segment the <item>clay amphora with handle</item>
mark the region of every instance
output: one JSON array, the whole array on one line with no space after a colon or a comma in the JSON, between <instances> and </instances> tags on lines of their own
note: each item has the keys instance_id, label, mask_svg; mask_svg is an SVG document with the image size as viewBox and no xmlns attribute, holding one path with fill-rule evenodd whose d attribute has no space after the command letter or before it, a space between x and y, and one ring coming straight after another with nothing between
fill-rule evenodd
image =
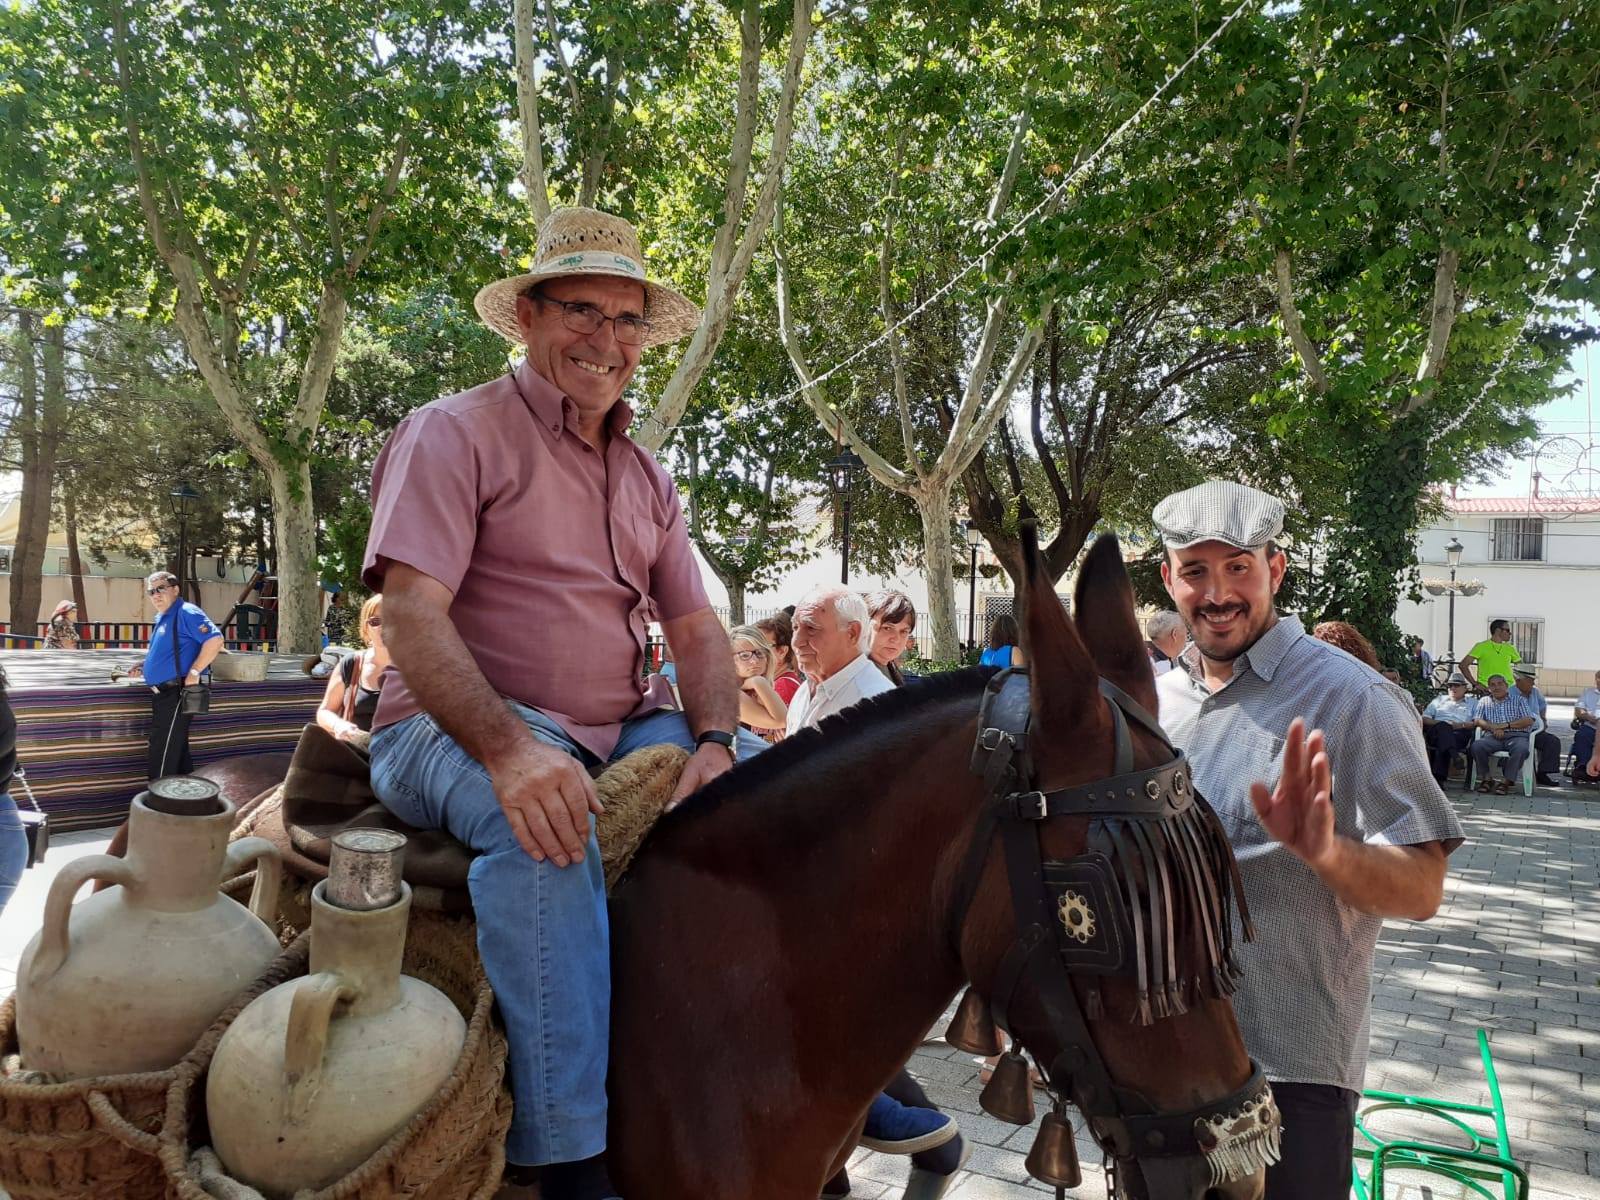
<instances>
[{"instance_id":1,"label":"clay amphora with handle","mask_svg":"<svg viewBox=\"0 0 1600 1200\"><path fill-rule=\"evenodd\" d=\"M234 998L260 976L281 948L270 924L275 921L281 870L278 848L261 837L228 842L235 811L210 780L175 775L155 782L131 803L127 857L87 856L68 863L51 883L41 929L24 952L18 968L17 1025L23 1065L61 1080L169 1069L179 1061ZM219 884L255 866L258 874L248 908L219 893ZM100 879L117 885L72 904L81 885Z\"/></svg>"}]
</instances>

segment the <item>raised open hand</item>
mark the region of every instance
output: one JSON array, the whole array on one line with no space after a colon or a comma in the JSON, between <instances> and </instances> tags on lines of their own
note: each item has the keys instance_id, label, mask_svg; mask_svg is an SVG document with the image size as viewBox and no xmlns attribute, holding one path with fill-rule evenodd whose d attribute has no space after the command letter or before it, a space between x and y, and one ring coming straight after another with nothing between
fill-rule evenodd
<instances>
[{"instance_id":1,"label":"raised open hand","mask_svg":"<svg viewBox=\"0 0 1600 1200\"><path fill-rule=\"evenodd\" d=\"M1331 772L1323 734L1319 729L1306 736L1304 720L1297 718L1291 723L1285 741L1280 778L1272 789L1260 781L1251 785L1251 799L1261 825L1275 838L1315 870L1334 853L1336 836L1331 800Z\"/></svg>"}]
</instances>

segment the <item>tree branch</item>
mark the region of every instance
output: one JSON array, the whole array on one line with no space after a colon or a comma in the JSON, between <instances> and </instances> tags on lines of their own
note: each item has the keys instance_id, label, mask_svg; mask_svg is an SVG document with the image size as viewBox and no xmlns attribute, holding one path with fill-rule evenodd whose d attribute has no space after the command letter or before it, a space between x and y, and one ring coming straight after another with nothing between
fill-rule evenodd
<instances>
[{"instance_id":1,"label":"tree branch","mask_svg":"<svg viewBox=\"0 0 1600 1200\"><path fill-rule=\"evenodd\" d=\"M533 0L513 0L513 37L515 52L515 68L523 158L522 179L535 220L541 224L548 216L551 208L542 147L542 129L539 112L539 83L537 77L538 58L533 37Z\"/></svg>"},{"instance_id":2,"label":"tree branch","mask_svg":"<svg viewBox=\"0 0 1600 1200\"><path fill-rule=\"evenodd\" d=\"M377 232L395 194L407 163L410 151L409 134L403 133L398 136L391 162L383 185L369 212L366 228L361 243L354 248L344 265L343 272L347 280L353 279L374 247Z\"/></svg>"},{"instance_id":3,"label":"tree branch","mask_svg":"<svg viewBox=\"0 0 1600 1200\"><path fill-rule=\"evenodd\" d=\"M1317 350L1305 331L1293 295L1290 252L1283 247L1275 252L1274 263L1277 302L1287 336L1300 359L1314 393L1321 395L1327 393L1328 383Z\"/></svg>"},{"instance_id":4,"label":"tree branch","mask_svg":"<svg viewBox=\"0 0 1600 1200\"><path fill-rule=\"evenodd\" d=\"M891 368L892 387L895 399L907 469L921 481L924 477L924 470L918 454L905 374L903 350L898 328L892 285L895 210L900 199L899 180L906 138L906 125L902 124L896 139L891 168L889 191L885 201L884 229L880 252L879 283L881 313L886 329L886 338Z\"/></svg>"},{"instance_id":5,"label":"tree branch","mask_svg":"<svg viewBox=\"0 0 1600 1200\"><path fill-rule=\"evenodd\" d=\"M735 122L731 141L723 203L723 218L714 239L708 276L708 293L720 287L732 264L735 249L738 244L755 135L756 118L759 107L759 84L761 53L761 12L759 0L745 0L740 13L740 65L735 100Z\"/></svg>"},{"instance_id":6,"label":"tree branch","mask_svg":"<svg viewBox=\"0 0 1600 1200\"><path fill-rule=\"evenodd\" d=\"M801 385L802 397L826 429L834 432L861 457L870 475L886 487L901 494L913 495L918 482L883 458L856 430L851 422L824 398L807 361L804 349L793 327L786 256L782 243L782 207L780 202L773 224L773 249L776 283L775 289L780 337Z\"/></svg>"},{"instance_id":7,"label":"tree branch","mask_svg":"<svg viewBox=\"0 0 1600 1200\"><path fill-rule=\"evenodd\" d=\"M732 312L733 303L755 253L779 209L779 194L792 137L794 110L799 92L805 53L810 39L813 0L794 0L789 52L762 185L743 236L718 286L708 291L702 319L636 440L649 449L658 449L684 412L693 388L709 365Z\"/></svg>"},{"instance_id":8,"label":"tree branch","mask_svg":"<svg viewBox=\"0 0 1600 1200\"><path fill-rule=\"evenodd\" d=\"M554 56L559 66L562 79L565 83L576 113L582 106L581 92L562 45L562 39L556 19L552 0L543 0L543 8L547 31L550 37Z\"/></svg>"},{"instance_id":9,"label":"tree branch","mask_svg":"<svg viewBox=\"0 0 1600 1200\"><path fill-rule=\"evenodd\" d=\"M1436 265L1434 289L1431 305L1428 340L1416 374L1417 384L1432 384L1441 374L1449 341L1457 313L1456 281L1460 263L1459 251L1452 248L1442 248ZM1402 415L1409 414L1426 403L1433 389L1426 386L1413 392L1402 409Z\"/></svg>"}]
</instances>

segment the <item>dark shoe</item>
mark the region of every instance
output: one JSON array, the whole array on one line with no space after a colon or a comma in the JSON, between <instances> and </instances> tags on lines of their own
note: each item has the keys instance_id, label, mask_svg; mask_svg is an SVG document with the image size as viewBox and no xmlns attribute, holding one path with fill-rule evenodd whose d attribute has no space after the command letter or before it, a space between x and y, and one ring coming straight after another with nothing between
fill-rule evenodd
<instances>
[{"instance_id":1,"label":"dark shoe","mask_svg":"<svg viewBox=\"0 0 1600 1200\"><path fill-rule=\"evenodd\" d=\"M881 1093L870 1108L860 1144L870 1149L886 1153L909 1155L941 1146L960 1134L954 1119L938 1110L904 1105Z\"/></svg>"},{"instance_id":2,"label":"dark shoe","mask_svg":"<svg viewBox=\"0 0 1600 1200\"><path fill-rule=\"evenodd\" d=\"M847 1169L841 1168L836 1175L825 1183L821 1192L822 1200L839 1200L850 1195L851 1187Z\"/></svg>"},{"instance_id":3,"label":"dark shoe","mask_svg":"<svg viewBox=\"0 0 1600 1200\"><path fill-rule=\"evenodd\" d=\"M1557 787L1561 786L1561 780L1550 776L1546 774L1535 774L1535 781L1537 785L1547 787Z\"/></svg>"},{"instance_id":4,"label":"dark shoe","mask_svg":"<svg viewBox=\"0 0 1600 1200\"><path fill-rule=\"evenodd\" d=\"M903 1200L941 1200L970 1155L972 1145L959 1136L955 1143L942 1149L954 1149L959 1150L953 1160L954 1164L948 1171L936 1171L913 1163Z\"/></svg>"}]
</instances>

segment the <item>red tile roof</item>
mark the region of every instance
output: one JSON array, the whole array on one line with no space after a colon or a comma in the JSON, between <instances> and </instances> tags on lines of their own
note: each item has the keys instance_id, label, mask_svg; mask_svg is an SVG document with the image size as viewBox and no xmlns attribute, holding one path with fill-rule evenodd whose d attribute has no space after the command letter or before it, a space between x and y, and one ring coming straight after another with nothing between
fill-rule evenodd
<instances>
[{"instance_id":1,"label":"red tile roof","mask_svg":"<svg viewBox=\"0 0 1600 1200\"><path fill-rule=\"evenodd\" d=\"M1521 496L1506 497L1444 498L1446 510L1461 515L1479 514L1512 515L1558 513L1563 514L1600 513L1600 498L1581 499Z\"/></svg>"}]
</instances>

